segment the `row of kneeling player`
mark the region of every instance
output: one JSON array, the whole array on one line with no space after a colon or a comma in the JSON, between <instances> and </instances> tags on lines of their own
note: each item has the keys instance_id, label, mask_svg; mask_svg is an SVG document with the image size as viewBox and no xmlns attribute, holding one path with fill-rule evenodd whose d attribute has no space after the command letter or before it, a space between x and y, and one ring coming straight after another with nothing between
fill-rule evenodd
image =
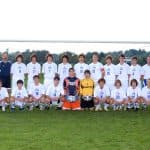
<instances>
[{"instance_id":1,"label":"row of kneeling player","mask_svg":"<svg viewBox=\"0 0 150 150\"><path fill-rule=\"evenodd\" d=\"M11 111L14 111L16 106L21 110L29 106L29 110L33 110L34 107L39 107L41 111L53 105L59 109L66 110L84 110L89 109L98 111L103 109L108 112L108 107L112 107L114 111L115 110L119 110L124 109L124 110L133 108L136 110L140 108L146 109L147 105L150 105L150 79L148 79L147 84L148 85L141 90L138 86L138 83L136 79L131 80L131 85L126 91L121 88L121 80L116 80L115 84L115 88L110 91L109 87L105 86L105 79L101 78L98 82L98 86L94 87L94 82L91 78L89 69L84 72L85 78L80 81L75 75L74 69L70 67L69 71L69 75L64 81L63 86L59 83L60 79L58 76L54 77L53 83L45 90L44 86L40 83L40 79L38 75L33 77L34 82L31 87L28 91L25 89L24 84L22 80L17 80L17 88L13 89L10 95L8 93L6 88L2 87L2 81L0 81L0 103L2 107L2 111L5 111L5 107L10 104Z\"/></svg>"}]
</instances>

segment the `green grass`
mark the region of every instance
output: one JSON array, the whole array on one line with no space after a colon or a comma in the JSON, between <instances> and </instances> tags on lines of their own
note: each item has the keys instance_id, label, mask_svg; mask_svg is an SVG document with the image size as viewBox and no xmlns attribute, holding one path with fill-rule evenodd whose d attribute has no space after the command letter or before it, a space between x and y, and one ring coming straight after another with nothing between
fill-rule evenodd
<instances>
[{"instance_id":1,"label":"green grass","mask_svg":"<svg viewBox=\"0 0 150 150\"><path fill-rule=\"evenodd\" d=\"M150 111L128 112L93 112L85 111L87 112L58 111L54 110L42 111L36 110L32 112L21 112L17 111L13 113L7 112L0 112L0 149L3 150L53 150L116 150L150 150Z\"/></svg>"}]
</instances>

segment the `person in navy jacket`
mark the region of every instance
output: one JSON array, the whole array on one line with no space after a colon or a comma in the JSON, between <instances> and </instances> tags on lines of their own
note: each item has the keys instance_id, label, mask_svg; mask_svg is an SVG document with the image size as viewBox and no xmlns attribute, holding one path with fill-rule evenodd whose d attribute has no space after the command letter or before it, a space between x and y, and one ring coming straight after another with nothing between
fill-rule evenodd
<instances>
[{"instance_id":1,"label":"person in navy jacket","mask_svg":"<svg viewBox=\"0 0 150 150\"><path fill-rule=\"evenodd\" d=\"M6 52L2 53L2 60L0 62L0 80L4 81L3 82L3 87L8 88L12 87L11 86L11 76L10 75L11 63L12 62L8 61L8 54L9 53Z\"/></svg>"}]
</instances>

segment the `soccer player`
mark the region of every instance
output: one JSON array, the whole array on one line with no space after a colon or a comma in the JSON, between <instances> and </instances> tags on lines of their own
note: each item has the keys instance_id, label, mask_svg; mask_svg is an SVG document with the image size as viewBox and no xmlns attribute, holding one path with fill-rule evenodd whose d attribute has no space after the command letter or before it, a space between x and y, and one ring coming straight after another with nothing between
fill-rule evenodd
<instances>
[{"instance_id":1,"label":"soccer player","mask_svg":"<svg viewBox=\"0 0 150 150\"><path fill-rule=\"evenodd\" d=\"M132 56L131 65L129 71L129 81L131 82L132 79L136 79L138 81L138 85L141 89L141 84L142 72L143 74L142 68L137 62L138 60L136 56L134 56L133 58Z\"/></svg>"},{"instance_id":2,"label":"soccer player","mask_svg":"<svg viewBox=\"0 0 150 150\"><path fill-rule=\"evenodd\" d=\"M116 72L117 74L116 70L116 66L113 64L112 63L112 56L108 55L107 57L106 55L105 61L106 59L106 64L104 65L104 69L105 75L104 73L104 78L106 82L106 84L110 89L111 91L114 87L114 85L116 78Z\"/></svg>"},{"instance_id":3,"label":"soccer player","mask_svg":"<svg viewBox=\"0 0 150 150\"><path fill-rule=\"evenodd\" d=\"M146 109L147 104L149 107L150 103L150 78L148 79L147 80L147 86L145 86L142 90L143 106L143 108Z\"/></svg>"},{"instance_id":4,"label":"soccer player","mask_svg":"<svg viewBox=\"0 0 150 150\"><path fill-rule=\"evenodd\" d=\"M116 65L116 73L117 71L116 75L117 77L116 78L120 80L122 84L122 89L123 87L126 91L127 90L129 81L129 66L126 62L125 64L125 55L123 54L122 53L119 57L119 64Z\"/></svg>"},{"instance_id":5,"label":"soccer player","mask_svg":"<svg viewBox=\"0 0 150 150\"><path fill-rule=\"evenodd\" d=\"M12 62L8 61L8 54L9 53L6 52L2 53L2 61L0 63L0 78L3 82L3 87L10 88L11 86L11 80L9 79L11 79L10 75L11 63Z\"/></svg>"},{"instance_id":6,"label":"soccer player","mask_svg":"<svg viewBox=\"0 0 150 150\"><path fill-rule=\"evenodd\" d=\"M55 76L53 80L53 84L51 84L48 88L46 92L46 102L47 104L51 104L53 106L58 106L55 108L60 109L61 109L63 103L62 103L61 99L64 94L64 92L63 88L60 84L60 80L59 76Z\"/></svg>"},{"instance_id":7,"label":"soccer player","mask_svg":"<svg viewBox=\"0 0 150 150\"><path fill-rule=\"evenodd\" d=\"M91 74L89 70L85 70L84 72L85 78L81 80L80 84L80 88L81 104L81 108L84 110L88 109L93 110L94 108L94 101L93 97L94 93L94 81L91 79L90 74Z\"/></svg>"},{"instance_id":8,"label":"soccer player","mask_svg":"<svg viewBox=\"0 0 150 150\"><path fill-rule=\"evenodd\" d=\"M17 86L17 81L20 80L24 81L25 77L26 72L27 74L27 69L25 64L23 62L23 57L20 53L18 56L17 54L16 61L16 62L12 64L11 68L12 82L12 89L15 89Z\"/></svg>"},{"instance_id":9,"label":"soccer player","mask_svg":"<svg viewBox=\"0 0 150 150\"><path fill-rule=\"evenodd\" d=\"M104 71L102 63L99 62L99 57L98 53L93 53L92 58L92 62L93 63L89 64L89 68L91 73L91 78L94 80L95 84L96 85L97 85L97 81L104 76Z\"/></svg>"},{"instance_id":10,"label":"soccer player","mask_svg":"<svg viewBox=\"0 0 150 150\"><path fill-rule=\"evenodd\" d=\"M45 104L45 90L44 86L40 83L40 77L37 75L36 75L33 77L34 83L30 86L29 95L30 111L32 111L34 107L38 107L39 105L40 109L40 110L44 110L45 106L44 108Z\"/></svg>"},{"instance_id":11,"label":"soccer player","mask_svg":"<svg viewBox=\"0 0 150 150\"><path fill-rule=\"evenodd\" d=\"M6 104L9 102L9 96L6 88L4 86L3 88L3 83L1 79L0 82L0 106L2 107L2 111L5 111Z\"/></svg>"},{"instance_id":12,"label":"soccer player","mask_svg":"<svg viewBox=\"0 0 150 150\"><path fill-rule=\"evenodd\" d=\"M42 71L42 72L44 75L44 85L46 89L52 84L53 84L53 79L57 73L57 64L53 62L53 55L52 54L48 54L46 57L47 62L43 64Z\"/></svg>"},{"instance_id":13,"label":"soccer player","mask_svg":"<svg viewBox=\"0 0 150 150\"><path fill-rule=\"evenodd\" d=\"M138 86L138 81L136 79L132 79L130 85L130 86L127 90L127 94L128 100L127 101L128 105L128 109L133 108L136 110L140 109L139 108L139 104L141 103L141 90Z\"/></svg>"},{"instance_id":14,"label":"soccer player","mask_svg":"<svg viewBox=\"0 0 150 150\"><path fill-rule=\"evenodd\" d=\"M80 84L79 79L75 76L75 72L73 68L70 68L69 71L69 76L66 78L65 78L63 86L64 86L64 94L63 105L62 109L65 110L81 110L79 96L79 92Z\"/></svg>"},{"instance_id":15,"label":"soccer player","mask_svg":"<svg viewBox=\"0 0 150 150\"><path fill-rule=\"evenodd\" d=\"M40 75L41 71L41 66L37 61L37 55L36 54L32 54L31 57L31 62L27 64L27 68L28 80L27 89L29 90L31 85L32 85L34 81L33 82L33 77L36 75Z\"/></svg>"},{"instance_id":16,"label":"soccer player","mask_svg":"<svg viewBox=\"0 0 150 150\"><path fill-rule=\"evenodd\" d=\"M108 107L111 103L112 105L112 102L110 98L110 90L105 84L105 79L102 78L98 80L98 84L95 89L94 91L95 105L95 111L100 111L98 110L102 111L102 106L104 103L104 110L107 111L108 111Z\"/></svg>"},{"instance_id":17,"label":"soccer player","mask_svg":"<svg viewBox=\"0 0 150 150\"><path fill-rule=\"evenodd\" d=\"M85 63L85 55L84 54L80 54L79 57L79 61L76 65L75 63L74 70L75 68L76 77L80 79L80 80L84 78L84 74L85 70L88 70L89 68L88 64Z\"/></svg>"},{"instance_id":18,"label":"soccer player","mask_svg":"<svg viewBox=\"0 0 150 150\"><path fill-rule=\"evenodd\" d=\"M115 82L115 87L111 92L111 98L113 102L113 106L112 104L114 112L116 110L122 110L123 106L125 109L127 107L124 107L126 104L126 94L125 90L120 86L122 86L121 81L117 79Z\"/></svg>"},{"instance_id":19,"label":"soccer player","mask_svg":"<svg viewBox=\"0 0 150 150\"><path fill-rule=\"evenodd\" d=\"M62 63L58 65L58 73L60 77L60 84L64 85L63 84L64 80L67 76L68 78L69 73L69 69L73 67L72 66L69 62L69 57L66 55L65 54L62 58Z\"/></svg>"},{"instance_id":20,"label":"soccer player","mask_svg":"<svg viewBox=\"0 0 150 150\"><path fill-rule=\"evenodd\" d=\"M17 82L17 86L14 90L13 88L11 95L10 100L11 111L14 111L15 110L15 106L18 106L20 110L24 110L24 107L26 103L28 100L28 95L26 90L23 85L25 83L21 80L18 80Z\"/></svg>"},{"instance_id":21,"label":"soccer player","mask_svg":"<svg viewBox=\"0 0 150 150\"><path fill-rule=\"evenodd\" d=\"M147 59L147 64L146 64L142 67L143 71L143 74L142 78L144 79L144 86L148 85L147 84L146 80L147 81L148 78L149 80L150 76L150 56L148 56Z\"/></svg>"}]
</instances>

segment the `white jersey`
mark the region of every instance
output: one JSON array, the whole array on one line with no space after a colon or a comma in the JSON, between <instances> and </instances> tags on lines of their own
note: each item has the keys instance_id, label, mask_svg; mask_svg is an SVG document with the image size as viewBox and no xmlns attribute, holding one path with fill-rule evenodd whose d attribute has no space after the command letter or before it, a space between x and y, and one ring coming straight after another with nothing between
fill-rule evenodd
<instances>
[{"instance_id":1,"label":"white jersey","mask_svg":"<svg viewBox=\"0 0 150 150\"><path fill-rule=\"evenodd\" d=\"M58 65L58 73L60 76L61 83L63 83L64 79L69 76L69 70L72 66L72 65L68 63L66 64L61 63L61 64Z\"/></svg>"},{"instance_id":2,"label":"white jersey","mask_svg":"<svg viewBox=\"0 0 150 150\"><path fill-rule=\"evenodd\" d=\"M57 64L53 62L51 63L46 62L46 63L43 64L42 68L42 72L44 75L44 79L54 80L52 79L54 78L56 73L57 73Z\"/></svg>"},{"instance_id":3,"label":"white jersey","mask_svg":"<svg viewBox=\"0 0 150 150\"><path fill-rule=\"evenodd\" d=\"M41 72L41 65L40 64L36 62L35 64L31 62L27 64L27 70L28 76L28 80L32 80L33 82L33 78L35 75L39 75Z\"/></svg>"},{"instance_id":4,"label":"white jersey","mask_svg":"<svg viewBox=\"0 0 150 150\"><path fill-rule=\"evenodd\" d=\"M75 68L76 77L80 79L80 80L84 78L84 71L89 69L89 68L88 64L84 63L77 63L76 65L75 63L74 70Z\"/></svg>"},{"instance_id":5,"label":"white jersey","mask_svg":"<svg viewBox=\"0 0 150 150\"><path fill-rule=\"evenodd\" d=\"M7 89L3 87L1 87L0 92L0 100L4 100L2 99L9 97Z\"/></svg>"},{"instance_id":6,"label":"white jersey","mask_svg":"<svg viewBox=\"0 0 150 150\"><path fill-rule=\"evenodd\" d=\"M150 101L150 87L149 89L146 85L142 90L142 97L145 98L145 99Z\"/></svg>"},{"instance_id":7,"label":"white jersey","mask_svg":"<svg viewBox=\"0 0 150 150\"><path fill-rule=\"evenodd\" d=\"M129 65L125 63L124 64L120 64L120 63L116 65L116 71L117 79L122 80L120 81L124 80L128 81L129 69Z\"/></svg>"},{"instance_id":8,"label":"white jersey","mask_svg":"<svg viewBox=\"0 0 150 150\"><path fill-rule=\"evenodd\" d=\"M20 63L16 62L12 64L11 69L11 74L13 75L13 79L20 80L18 79L24 80L24 76L27 72L27 69L25 64L24 63Z\"/></svg>"},{"instance_id":9,"label":"white jersey","mask_svg":"<svg viewBox=\"0 0 150 150\"><path fill-rule=\"evenodd\" d=\"M47 90L46 93L47 96L52 97L60 97L60 95L64 95L64 91L62 86L61 85L55 86L53 85L55 84L51 85L50 85Z\"/></svg>"},{"instance_id":10,"label":"white jersey","mask_svg":"<svg viewBox=\"0 0 150 150\"><path fill-rule=\"evenodd\" d=\"M25 75L27 72L26 65L24 63L20 63L17 62L13 63L11 67L12 81L12 89L15 89L17 86L17 81L19 80L23 80L24 82Z\"/></svg>"},{"instance_id":11,"label":"white jersey","mask_svg":"<svg viewBox=\"0 0 150 150\"><path fill-rule=\"evenodd\" d=\"M108 64L104 65L105 76L104 77L106 81L106 85L112 89L114 86L115 81L116 77L116 66L114 64L106 65Z\"/></svg>"},{"instance_id":12,"label":"white jersey","mask_svg":"<svg viewBox=\"0 0 150 150\"><path fill-rule=\"evenodd\" d=\"M93 63L89 64L89 68L91 73L91 77L94 81L96 84L97 82L102 76L103 64L99 62L96 63Z\"/></svg>"},{"instance_id":13,"label":"white jersey","mask_svg":"<svg viewBox=\"0 0 150 150\"><path fill-rule=\"evenodd\" d=\"M123 101L121 100L126 99L126 95L125 90L121 89L123 88L118 89L116 88L112 90L111 93L111 98L115 99L117 101Z\"/></svg>"},{"instance_id":14,"label":"white jersey","mask_svg":"<svg viewBox=\"0 0 150 150\"><path fill-rule=\"evenodd\" d=\"M146 64L142 67L143 71L144 79L149 79L150 77L150 65Z\"/></svg>"},{"instance_id":15,"label":"white jersey","mask_svg":"<svg viewBox=\"0 0 150 150\"><path fill-rule=\"evenodd\" d=\"M130 80L135 79L139 82L142 74L143 74L143 71L141 66L137 64L138 65L133 66L135 65L131 65L129 71L130 76Z\"/></svg>"},{"instance_id":16,"label":"white jersey","mask_svg":"<svg viewBox=\"0 0 150 150\"><path fill-rule=\"evenodd\" d=\"M43 95L45 94L45 90L43 85L40 83L39 84L39 85L32 84L29 91L29 95L31 95L36 98L38 99L39 98Z\"/></svg>"},{"instance_id":17,"label":"white jersey","mask_svg":"<svg viewBox=\"0 0 150 150\"><path fill-rule=\"evenodd\" d=\"M134 89L130 86L127 90L127 96L133 99L135 99L141 96L141 91L139 87L137 87Z\"/></svg>"},{"instance_id":18,"label":"white jersey","mask_svg":"<svg viewBox=\"0 0 150 150\"><path fill-rule=\"evenodd\" d=\"M94 90L94 97L101 98L99 99L105 98L110 96L110 90L105 84L104 87L103 86L102 90L98 84Z\"/></svg>"},{"instance_id":19,"label":"white jersey","mask_svg":"<svg viewBox=\"0 0 150 150\"><path fill-rule=\"evenodd\" d=\"M12 90L11 96L15 97L16 98L21 98L28 97L28 95L26 90L23 86L22 89L18 89L18 86L17 88Z\"/></svg>"}]
</instances>

